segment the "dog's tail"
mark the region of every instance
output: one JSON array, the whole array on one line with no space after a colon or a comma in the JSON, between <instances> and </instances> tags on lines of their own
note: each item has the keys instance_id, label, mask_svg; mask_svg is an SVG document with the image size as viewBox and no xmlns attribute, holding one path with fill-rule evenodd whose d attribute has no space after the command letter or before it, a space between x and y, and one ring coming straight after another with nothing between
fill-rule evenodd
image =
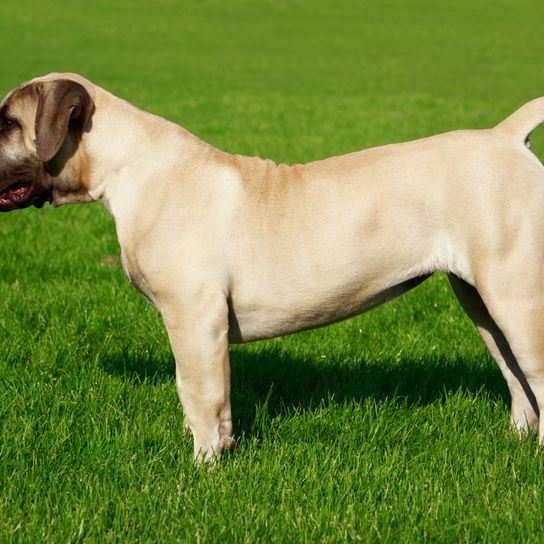
<instances>
[{"instance_id":1,"label":"dog's tail","mask_svg":"<svg viewBox=\"0 0 544 544\"><path fill-rule=\"evenodd\" d=\"M525 104L496 126L496 129L523 142L529 147L529 137L533 130L544 122L544 96L533 100Z\"/></svg>"}]
</instances>

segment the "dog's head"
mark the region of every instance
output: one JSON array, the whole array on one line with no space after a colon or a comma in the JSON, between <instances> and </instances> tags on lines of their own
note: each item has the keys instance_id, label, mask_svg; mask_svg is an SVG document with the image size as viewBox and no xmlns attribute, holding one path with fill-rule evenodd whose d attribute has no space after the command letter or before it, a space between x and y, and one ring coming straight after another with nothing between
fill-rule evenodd
<instances>
[{"instance_id":1,"label":"dog's head","mask_svg":"<svg viewBox=\"0 0 544 544\"><path fill-rule=\"evenodd\" d=\"M72 79L49 77L35 80L17 87L0 102L0 212L33 206L41 207L47 201L55 203L55 193L66 194L84 193L84 188L70 176L64 175L67 165L76 154L83 132L89 130L94 107L93 100L84 85Z\"/></svg>"}]
</instances>

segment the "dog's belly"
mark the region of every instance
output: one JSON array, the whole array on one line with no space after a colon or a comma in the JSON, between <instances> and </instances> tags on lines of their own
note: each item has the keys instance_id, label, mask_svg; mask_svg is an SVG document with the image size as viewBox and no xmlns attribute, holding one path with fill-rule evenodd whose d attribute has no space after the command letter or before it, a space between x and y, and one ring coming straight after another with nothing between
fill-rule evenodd
<instances>
[{"instance_id":1,"label":"dog's belly","mask_svg":"<svg viewBox=\"0 0 544 544\"><path fill-rule=\"evenodd\" d=\"M282 297L283 305L273 305L268 298L263 305L257 302L241 304L229 299L229 342L234 343L241 343L280 336L330 324L364 312L395 298L418 285L430 276L429 274L411 278L393 286L379 290L361 288L335 293L326 298L322 298L316 295L312 300L301 301L301 297L296 294L288 298Z\"/></svg>"}]
</instances>

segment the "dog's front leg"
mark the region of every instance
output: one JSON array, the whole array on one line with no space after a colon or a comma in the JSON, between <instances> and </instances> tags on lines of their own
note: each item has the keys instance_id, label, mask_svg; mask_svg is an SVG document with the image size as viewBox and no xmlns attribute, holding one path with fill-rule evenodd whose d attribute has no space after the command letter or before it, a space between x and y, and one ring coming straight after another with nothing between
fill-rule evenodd
<instances>
[{"instance_id":1,"label":"dog's front leg","mask_svg":"<svg viewBox=\"0 0 544 544\"><path fill-rule=\"evenodd\" d=\"M164 305L161 309L176 361L176 385L184 411L186 424L193 433L195 461L212 463L218 460L224 450L233 447L231 410L230 403L230 370L228 352L228 306L224 294L200 294L194 302L172 303Z\"/></svg>"}]
</instances>

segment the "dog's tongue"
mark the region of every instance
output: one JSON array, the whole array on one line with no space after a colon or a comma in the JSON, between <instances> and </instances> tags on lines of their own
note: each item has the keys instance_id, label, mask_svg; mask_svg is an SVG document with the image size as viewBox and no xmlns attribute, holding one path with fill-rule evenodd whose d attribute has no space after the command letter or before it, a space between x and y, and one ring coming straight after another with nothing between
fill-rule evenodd
<instances>
[{"instance_id":1,"label":"dog's tongue","mask_svg":"<svg viewBox=\"0 0 544 544\"><path fill-rule=\"evenodd\" d=\"M0 194L0 204L3 203L5 204L23 199L28 193L31 189L31 182L17 182L1 193Z\"/></svg>"}]
</instances>

